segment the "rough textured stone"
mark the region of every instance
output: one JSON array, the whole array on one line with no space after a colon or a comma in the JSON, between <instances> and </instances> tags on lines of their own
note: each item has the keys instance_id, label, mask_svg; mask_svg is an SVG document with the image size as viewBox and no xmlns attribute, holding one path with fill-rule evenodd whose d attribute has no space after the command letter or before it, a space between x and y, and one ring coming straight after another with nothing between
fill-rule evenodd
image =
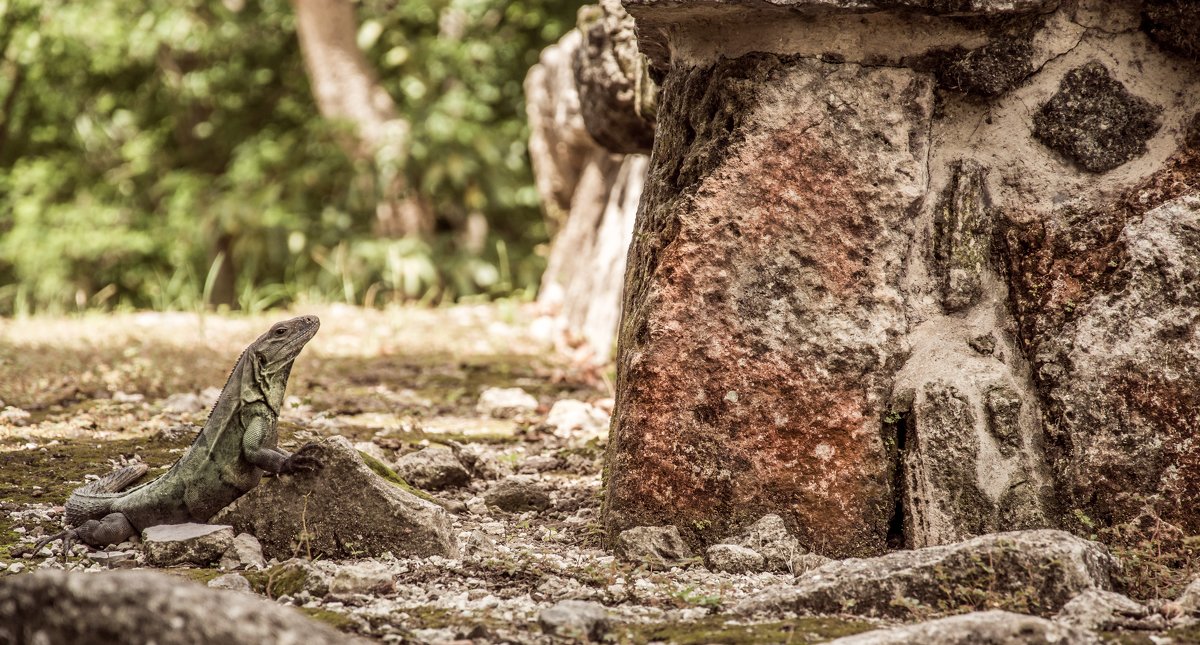
<instances>
[{"instance_id":1,"label":"rough textured stone","mask_svg":"<svg viewBox=\"0 0 1200 645\"><path fill-rule=\"evenodd\" d=\"M397 473L409 484L428 490L439 490L466 485L470 480L470 474L451 449L439 446L431 446L404 455L398 459L395 465Z\"/></svg>"},{"instance_id":2,"label":"rough textured stone","mask_svg":"<svg viewBox=\"0 0 1200 645\"><path fill-rule=\"evenodd\" d=\"M953 385L939 381L926 384L915 399L904 465L906 500L906 534L921 537L911 545L921 547L955 542L970 536L998 531L996 503L979 487L977 469L980 446L975 429L977 420L970 404Z\"/></svg>"},{"instance_id":3,"label":"rough textured stone","mask_svg":"<svg viewBox=\"0 0 1200 645\"><path fill-rule=\"evenodd\" d=\"M1034 116L1034 135L1048 146L1091 172L1104 172L1117 167L1146 152L1146 142L1162 127L1158 117L1162 109L1130 93L1123 84L1111 77L1107 68L1098 62L1091 62L1066 73L1058 91Z\"/></svg>"},{"instance_id":4,"label":"rough textured stone","mask_svg":"<svg viewBox=\"0 0 1200 645\"><path fill-rule=\"evenodd\" d=\"M1087 631L1054 622L1043 618L1004 611L994 610L966 614L888 629L872 631L831 641L829 645L909 645L915 643L926 645L975 645L983 643L994 645L1098 645L1103 642L1095 635Z\"/></svg>"},{"instance_id":5,"label":"rough textured stone","mask_svg":"<svg viewBox=\"0 0 1200 645\"><path fill-rule=\"evenodd\" d=\"M539 612L538 621L545 633L562 637L586 641L601 641L611 628L611 622L606 608L598 603L578 600L564 600Z\"/></svg>"},{"instance_id":6,"label":"rough textured stone","mask_svg":"<svg viewBox=\"0 0 1200 645\"><path fill-rule=\"evenodd\" d=\"M947 89L987 97L999 96L1016 86L1034 71L1030 60L1033 50L1027 37L1005 36L991 41L983 46L970 50L958 49L947 54L938 70L939 85Z\"/></svg>"},{"instance_id":7,"label":"rough textured stone","mask_svg":"<svg viewBox=\"0 0 1200 645\"><path fill-rule=\"evenodd\" d=\"M879 427L906 324L896 283L911 233L910 213L924 195L926 148L933 89L930 79L907 70L830 65L806 59L752 54L706 66L673 69L663 84L653 163L631 248L618 364L617 403L609 446L604 522L611 537L630 526L669 522L681 527L695 543L713 542L767 513L776 512L795 524L802 544L828 555L875 554L884 548L891 510L889 469Z\"/></svg>"},{"instance_id":8,"label":"rough textured stone","mask_svg":"<svg viewBox=\"0 0 1200 645\"><path fill-rule=\"evenodd\" d=\"M634 20L626 13L619 0L601 0L596 4L580 8L578 26L584 40L575 53L574 70L581 111L586 128L597 143L614 153L649 153L653 142L657 93L657 86L650 76L648 64L638 49Z\"/></svg>"},{"instance_id":9,"label":"rough textured stone","mask_svg":"<svg viewBox=\"0 0 1200 645\"><path fill-rule=\"evenodd\" d=\"M1154 41L1166 49L1193 60L1200 59L1200 5L1191 0L1147 0L1144 6L1145 19L1142 26Z\"/></svg>"},{"instance_id":10,"label":"rough textured stone","mask_svg":"<svg viewBox=\"0 0 1200 645\"><path fill-rule=\"evenodd\" d=\"M1022 405L1020 395L1012 388L1002 385L997 385L988 389L985 394L985 403L988 416L988 429L996 440L1001 453L1006 456L1015 455L1022 447L1022 439L1019 429L1019 417Z\"/></svg>"},{"instance_id":11,"label":"rough textured stone","mask_svg":"<svg viewBox=\"0 0 1200 645\"><path fill-rule=\"evenodd\" d=\"M625 530L617 537L615 552L618 557L628 561L644 565L652 569L668 569L675 566L682 566L692 555L691 550L683 540L676 526L642 526Z\"/></svg>"},{"instance_id":12,"label":"rough textured stone","mask_svg":"<svg viewBox=\"0 0 1200 645\"><path fill-rule=\"evenodd\" d=\"M361 455L345 437L335 436L320 441L316 456L324 465L319 473L267 479L219 513L213 521L231 524L237 531L251 533L259 539L266 557L284 559L300 553L338 558L377 556L388 551L396 555L452 555L455 551L449 516L440 506L416 496L397 483L383 478L365 464Z\"/></svg>"},{"instance_id":13,"label":"rough textured stone","mask_svg":"<svg viewBox=\"0 0 1200 645\"><path fill-rule=\"evenodd\" d=\"M549 494L530 477L518 475L504 479L491 487L483 497L487 505L495 507L505 511L519 513L529 511L541 511L550 507L551 501Z\"/></svg>"},{"instance_id":14,"label":"rough textured stone","mask_svg":"<svg viewBox=\"0 0 1200 645\"><path fill-rule=\"evenodd\" d=\"M1184 612L1200 615L1200 576L1190 582L1176 601Z\"/></svg>"},{"instance_id":15,"label":"rough textured stone","mask_svg":"<svg viewBox=\"0 0 1200 645\"><path fill-rule=\"evenodd\" d=\"M236 573L229 573L211 579L207 584L208 588L252 593L252 589L249 580L240 574Z\"/></svg>"},{"instance_id":16,"label":"rough textured stone","mask_svg":"<svg viewBox=\"0 0 1200 645\"><path fill-rule=\"evenodd\" d=\"M714 544L705 551L705 565L710 571L737 573L741 573L762 571L765 567L765 559L763 555L747 547L735 544Z\"/></svg>"},{"instance_id":17,"label":"rough textured stone","mask_svg":"<svg viewBox=\"0 0 1200 645\"><path fill-rule=\"evenodd\" d=\"M0 642L27 643L156 643L166 645L193 643L222 643L230 645L273 643L281 645L359 643L363 640L314 621L293 609L248 594L211 589L176 576L146 571L103 572L94 574L68 573L50 570L0 579Z\"/></svg>"},{"instance_id":18,"label":"rough textured stone","mask_svg":"<svg viewBox=\"0 0 1200 645\"><path fill-rule=\"evenodd\" d=\"M255 537L247 533L242 533L237 535L222 556L220 562L220 568L226 570L251 569L259 569L264 568L266 564L261 545Z\"/></svg>"},{"instance_id":19,"label":"rough textured stone","mask_svg":"<svg viewBox=\"0 0 1200 645\"><path fill-rule=\"evenodd\" d=\"M1054 309L1064 296L1036 302L1027 290L1021 300L1026 343L1033 358L1036 379L1047 401L1051 428L1049 448L1067 509L1076 509L1102 525L1122 523L1137 517L1148 499L1156 499L1159 512L1191 534L1200 529L1200 446L1193 442L1200 413L1200 339L1194 331L1200 327L1200 233L1200 197L1190 195L1169 201L1138 217L1135 210L1114 240L1099 247L1076 230L1063 235L1079 241L1074 250L1047 241L1035 247L1047 261L1016 265L1019 289L1035 279L1058 290L1074 287L1066 297L1073 305L1065 316ZM1107 263L1091 277L1077 264L1091 257ZM1037 278L1025 272L1042 270L1047 263L1050 269Z\"/></svg>"},{"instance_id":20,"label":"rough textured stone","mask_svg":"<svg viewBox=\"0 0 1200 645\"><path fill-rule=\"evenodd\" d=\"M768 514L747 527L737 538L728 542L753 550L764 558L764 567L768 570L780 572L791 570L792 563L795 558L807 552L790 532L782 518L774 514Z\"/></svg>"},{"instance_id":21,"label":"rough textured stone","mask_svg":"<svg viewBox=\"0 0 1200 645\"><path fill-rule=\"evenodd\" d=\"M370 594L385 595L393 592L395 585L395 575L390 567L385 563L374 561L362 561L338 566L328 584L328 594L334 597L346 597L358 594Z\"/></svg>"},{"instance_id":22,"label":"rough textured stone","mask_svg":"<svg viewBox=\"0 0 1200 645\"><path fill-rule=\"evenodd\" d=\"M181 564L208 565L217 562L234 542L235 532L231 525L186 523L185 524L161 525L146 528L142 533L142 546L148 563L157 566L169 566Z\"/></svg>"},{"instance_id":23,"label":"rough textured stone","mask_svg":"<svg viewBox=\"0 0 1200 645\"><path fill-rule=\"evenodd\" d=\"M1152 629L1166 629L1166 623L1162 617L1153 615L1147 607L1124 596L1110 591L1094 589L1082 592L1066 604L1054 618L1056 621L1086 630L1101 631Z\"/></svg>"},{"instance_id":24,"label":"rough textured stone","mask_svg":"<svg viewBox=\"0 0 1200 645\"><path fill-rule=\"evenodd\" d=\"M480 394L476 409L481 415L497 418L510 418L523 414L536 412L538 405L537 399L520 388L493 388L485 388Z\"/></svg>"},{"instance_id":25,"label":"rough textured stone","mask_svg":"<svg viewBox=\"0 0 1200 645\"><path fill-rule=\"evenodd\" d=\"M595 406L585 402L571 399L561 399L553 405L546 419L546 424L551 427L553 434L557 437L571 440L575 443L581 444L594 439L606 438L610 422L610 415Z\"/></svg>"},{"instance_id":26,"label":"rough textured stone","mask_svg":"<svg viewBox=\"0 0 1200 645\"><path fill-rule=\"evenodd\" d=\"M933 265L938 272L942 287L943 306L947 312L958 311L977 302L982 292L983 272L991 254L992 220L981 166L964 160L953 165L951 181L942 196L934 218L935 233Z\"/></svg>"},{"instance_id":27,"label":"rough textured stone","mask_svg":"<svg viewBox=\"0 0 1200 645\"><path fill-rule=\"evenodd\" d=\"M621 58L614 49L595 59L580 52L584 37L575 29L543 51L538 64L530 69L525 82L527 112L531 133L529 147L534 174L550 229L560 229L554 238L538 297L540 307L555 317L549 319L556 344L573 347L580 342L597 358L606 359L611 355L619 315L625 260L648 161L645 155L616 155L594 141L584 125L574 67L579 60L601 64L605 69L587 73L601 79L619 71L608 66Z\"/></svg>"},{"instance_id":28,"label":"rough textured stone","mask_svg":"<svg viewBox=\"0 0 1200 645\"><path fill-rule=\"evenodd\" d=\"M1041 530L991 534L956 544L894 553L875 558L834 561L799 578L794 586L776 588L737 606L736 611L743 614L789 611L814 614L851 612L859 615L903 617L936 607L956 607L978 603L977 590L986 590L990 607L1017 608L1041 615L1051 615L1082 591L1095 588L1107 590L1116 562L1103 546L1061 531Z\"/></svg>"}]
</instances>

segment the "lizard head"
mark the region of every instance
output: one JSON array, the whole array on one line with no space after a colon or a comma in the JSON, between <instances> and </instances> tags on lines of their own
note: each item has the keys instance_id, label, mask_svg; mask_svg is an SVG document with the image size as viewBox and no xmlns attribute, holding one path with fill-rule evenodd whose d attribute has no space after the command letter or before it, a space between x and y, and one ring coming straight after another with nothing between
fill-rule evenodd
<instances>
[{"instance_id":1,"label":"lizard head","mask_svg":"<svg viewBox=\"0 0 1200 645\"><path fill-rule=\"evenodd\" d=\"M257 339L251 347L259 366L267 373L274 373L288 369L306 344L318 331L320 324L318 317L309 315L294 318L274 324L269 330Z\"/></svg>"}]
</instances>

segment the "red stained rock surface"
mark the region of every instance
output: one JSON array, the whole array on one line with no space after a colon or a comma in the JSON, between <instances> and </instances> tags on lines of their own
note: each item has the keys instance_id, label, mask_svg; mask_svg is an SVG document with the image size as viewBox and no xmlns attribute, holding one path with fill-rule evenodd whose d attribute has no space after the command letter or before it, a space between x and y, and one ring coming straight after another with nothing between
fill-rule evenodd
<instances>
[{"instance_id":1,"label":"red stained rock surface","mask_svg":"<svg viewBox=\"0 0 1200 645\"><path fill-rule=\"evenodd\" d=\"M652 168L631 255L618 377L618 402L608 456L605 522L611 534L638 524L676 524L693 543L712 542L771 511L781 514L806 546L827 555L867 555L884 550L891 507L890 472L880 433L885 401L901 353L905 321L896 282L911 233L912 210L924 194L925 134L931 110L932 83L907 70L862 68L751 54L706 68L675 71L666 81ZM854 93L854 107L840 98Z\"/></svg>"}]
</instances>

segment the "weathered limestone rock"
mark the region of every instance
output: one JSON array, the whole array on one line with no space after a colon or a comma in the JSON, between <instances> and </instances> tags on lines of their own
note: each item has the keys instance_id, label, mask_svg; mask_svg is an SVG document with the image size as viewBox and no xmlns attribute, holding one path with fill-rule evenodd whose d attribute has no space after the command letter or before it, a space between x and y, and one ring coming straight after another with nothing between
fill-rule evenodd
<instances>
[{"instance_id":1,"label":"weathered limestone rock","mask_svg":"<svg viewBox=\"0 0 1200 645\"><path fill-rule=\"evenodd\" d=\"M1193 614L1200 615L1200 576L1191 581L1180 596L1176 601L1183 611Z\"/></svg>"},{"instance_id":2,"label":"weathered limestone rock","mask_svg":"<svg viewBox=\"0 0 1200 645\"><path fill-rule=\"evenodd\" d=\"M779 572L791 571L794 559L806 554L807 550L800 546L799 542L789 531L783 519L776 514L768 514L747 527L738 537L726 542L748 548L761 555L763 559L763 566L768 570Z\"/></svg>"},{"instance_id":3,"label":"weathered limestone rock","mask_svg":"<svg viewBox=\"0 0 1200 645\"><path fill-rule=\"evenodd\" d=\"M675 566L682 566L692 555L691 550L683 540L677 527L669 526L641 526L625 530L618 536L615 551L617 556L625 560L644 565L652 569L668 569Z\"/></svg>"},{"instance_id":4,"label":"weathered limestone rock","mask_svg":"<svg viewBox=\"0 0 1200 645\"><path fill-rule=\"evenodd\" d=\"M1126 521L1148 501L1190 533L1200 531L1200 448L1193 442L1200 405L1193 279L1199 260L1185 201L1200 188L1200 77L1195 68L1197 10L1181 2L856 0L628 0L642 50L662 79L654 153L630 254L619 343L617 399L609 447L604 521L610 540L629 526L672 522L693 545L712 543L771 511L783 517L805 548L832 555L881 553L887 545L928 546L1002 528L1063 526L1082 516L1101 526ZM1169 218L1147 215L1175 199Z\"/></svg>"},{"instance_id":5,"label":"weathered limestone rock","mask_svg":"<svg viewBox=\"0 0 1200 645\"><path fill-rule=\"evenodd\" d=\"M214 578L208 582L206 586L210 588L215 589L252 593L252 588L248 579L237 573L229 573Z\"/></svg>"},{"instance_id":6,"label":"weathered limestone rock","mask_svg":"<svg viewBox=\"0 0 1200 645\"><path fill-rule=\"evenodd\" d=\"M455 550L450 518L444 509L411 493L399 484L381 477L365 464L361 455L345 437L335 436L319 441L320 449L315 455L324 465L317 474L269 478L220 512L212 521L231 524L238 532L247 532L257 537L267 558L287 559L299 553L315 557L320 554L333 558L376 556L388 551L396 555L452 555Z\"/></svg>"},{"instance_id":7,"label":"weathered limestone rock","mask_svg":"<svg viewBox=\"0 0 1200 645\"><path fill-rule=\"evenodd\" d=\"M519 513L529 511L543 511L551 505L550 495L532 478L527 476L518 475L504 479L490 488L483 498L487 504L508 512Z\"/></svg>"},{"instance_id":8,"label":"weathered limestone rock","mask_svg":"<svg viewBox=\"0 0 1200 645\"><path fill-rule=\"evenodd\" d=\"M795 585L772 589L737 606L737 613L752 614L789 611L814 614L847 612L861 615L903 617L933 608L953 608L980 603L979 590L986 590L987 605L1051 616L1084 589L1109 589L1116 562L1103 546L1061 531L1041 530L991 534L956 544L909 551L900 551L870 559L850 559L831 562L799 578Z\"/></svg>"},{"instance_id":9,"label":"weathered limestone rock","mask_svg":"<svg viewBox=\"0 0 1200 645\"><path fill-rule=\"evenodd\" d=\"M759 553L747 547L735 544L722 544L711 545L705 552L705 565L711 571L739 573L762 571L765 566L765 558Z\"/></svg>"},{"instance_id":10,"label":"weathered limestone rock","mask_svg":"<svg viewBox=\"0 0 1200 645\"><path fill-rule=\"evenodd\" d=\"M582 445L593 439L602 439L606 437L610 422L610 415L599 408L586 402L570 399L561 399L553 405L547 416L546 422L556 437L570 440L574 445Z\"/></svg>"},{"instance_id":11,"label":"weathered limestone rock","mask_svg":"<svg viewBox=\"0 0 1200 645\"><path fill-rule=\"evenodd\" d=\"M523 414L535 412L538 406L538 400L519 387L509 388L490 387L481 391L475 410L482 415L497 418L511 418Z\"/></svg>"},{"instance_id":12,"label":"weathered limestone rock","mask_svg":"<svg viewBox=\"0 0 1200 645\"><path fill-rule=\"evenodd\" d=\"M386 594L394 592L395 582L395 575L387 564L376 561L363 561L365 562L350 563L338 566L328 585L328 592L330 596L342 598L358 594Z\"/></svg>"},{"instance_id":13,"label":"weathered limestone rock","mask_svg":"<svg viewBox=\"0 0 1200 645\"><path fill-rule=\"evenodd\" d=\"M611 152L625 154L650 152L654 134L657 86L651 78L647 62L638 49L634 20L626 12L619 0L601 0L595 5L586 5L580 9L578 27L584 41L575 53L574 70L582 118L588 132L599 145Z\"/></svg>"},{"instance_id":14,"label":"weathered limestone rock","mask_svg":"<svg viewBox=\"0 0 1200 645\"><path fill-rule=\"evenodd\" d=\"M297 611L249 594L208 588L176 576L147 571L127 571L86 574L50 570L0 579L0 643L50 643L117 642L169 645L203 642L233 645L271 643L298 645L302 643L328 644L365 642L307 617Z\"/></svg>"},{"instance_id":15,"label":"weathered limestone rock","mask_svg":"<svg viewBox=\"0 0 1200 645\"><path fill-rule=\"evenodd\" d=\"M1165 619L1161 616L1153 615L1147 607L1124 596L1110 591L1092 589L1081 593L1066 604L1054 618L1056 621L1086 630L1097 631L1163 629L1167 627Z\"/></svg>"},{"instance_id":16,"label":"weathered limestone rock","mask_svg":"<svg viewBox=\"0 0 1200 645\"><path fill-rule=\"evenodd\" d=\"M152 526L145 529L141 537L147 563L156 566L169 566L181 564L190 564L205 566L216 562L233 544L236 533L230 525L186 523L182 524Z\"/></svg>"},{"instance_id":17,"label":"weathered limestone rock","mask_svg":"<svg viewBox=\"0 0 1200 645\"><path fill-rule=\"evenodd\" d=\"M563 600L541 611L538 616L538 621L545 633L581 641L601 641L611 628L611 622L606 608L598 603L578 600Z\"/></svg>"},{"instance_id":18,"label":"weathered limestone rock","mask_svg":"<svg viewBox=\"0 0 1200 645\"><path fill-rule=\"evenodd\" d=\"M530 152L536 182L552 229L557 229L539 294L538 303L555 316L557 340L570 346L582 341L593 356L603 360L611 355L619 314L625 261L647 165L645 154L619 155L595 142L584 123L579 92L589 93L589 113L595 120L589 125L612 135L613 143L645 141L648 109L630 115L602 117L599 106L650 106L641 73L625 65L632 64L627 21L618 15L619 3L609 3L602 8L581 10L581 20L588 35L586 47L580 30L573 30L543 52L538 64L532 67L525 80L526 102L531 131ZM626 125L635 129L627 134L618 130Z\"/></svg>"},{"instance_id":19,"label":"weathered limestone rock","mask_svg":"<svg viewBox=\"0 0 1200 645\"><path fill-rule=\"evenodd\" d=\"M1048 416L1054 421L1049 445L1065 504L1103 525L1121 523L1136 517L1147 501L1152 501L1163 515L1189 533L1200 532L1200 446L1195 440L1200 410L1200 292L1200 198L1193 194L1170 200L1139 215L1141 204L1129 204L1126 223L1104 248L1083 237L1084 253L1053 245L1036 251L1053 265L1041 278L1029 274L1042 264L1013 262L1018 289L1027 289L1035 279L1053 294L1042 303L1034 302L1035 293L1025 290L1023 315L1038 384L1048 403ZM1175 184L1137 192L1151 205L1186 186ZM1045 311L1066 299L1072 306L1063 313ZM1063 231L1063 242L1080 239L1081 231ZM1175 175L1195 184L1200 174ZM1178 181L1169 175L1162 181Z\"/></svg>"},{"instance_id":20,"label":"weathered limestone rock","mask_svg":"<svg viewBox=\"0 0 1200 645\"><path fill-rule=\"evenodd\" d=\"M409 484L428 490L441 490L446 488L463 486L470 482L470 474L449 447L430 446L404 455L396 461L396 472Z\"/></svg>"},{"instance_id":21,"label":"weathered limestone rock","mask_svg":"<svg viewBox=\"0 0 1200 645\"><path fill-rule=\"evenodd\" d=\"M263 569L266 565L261 545L255 537L247 533L242 533L237 535L222 556L219 565L222 570L252 569Z\"/></svg>"},{"instance_id":22,"label":"weathered limestone rock","mask_svg":"<svg viewBox=\"0 0 1200 645\"><path fill-rule=\"evenodd\" d=\"M630 260L618 366L617 403L608 451L608 483L604 519L611 536L631 525L672 522L696 541L712 541L772 511L795 524L800 541L820 552L839 555L876 553L884 548L891 511L889 469L879 427L900 352L905 323L897 280L912 229L909 211L919 205L925 185L926 138L932 109L933 81L907 70L827 64L805 58L753 54L704 66L673 69L664 83L649 190L642 204Z\"/></svg>"},{"instance_id":23,"label":"weathered limestone rock","mask_svg":"<svg viewBox=\"0 0 1200 645\"><path fill-rule=\"evenodd\" d=\"M1050 645L1058 643L1076 645L1100 645L1103 641L1091 632L1062 624L1043 618L1005 611L994 610L971 613L888 629L872 631L831 641L829 645L909 645L915 643L926 645L973 645L984 643L991 645Z\"/></svg>"}]
</instances>

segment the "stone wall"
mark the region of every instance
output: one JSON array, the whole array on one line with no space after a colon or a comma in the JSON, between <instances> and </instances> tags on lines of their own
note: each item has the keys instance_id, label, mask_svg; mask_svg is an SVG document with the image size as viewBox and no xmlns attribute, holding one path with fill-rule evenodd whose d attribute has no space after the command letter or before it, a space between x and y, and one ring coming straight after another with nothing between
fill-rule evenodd
<instances>
[{"instance_id":1,"label":"stone wall","mask_svg":"<svg viewBox=\"0 0 1200 645\"><path fill-rule=\"evenodd\" d=\"M617 403L609 446L604 521L610 533L641 524L676 524L693 543L713 542L767 512L780 513L809 548L830 555L877 554L889 545L926 546L1009 528L1116 524L1132 519L1147 506L1193 533L1200 529L1200 239L1197 227L1200 84L1196 5L1168 1L874 0L702 1L628 0L643 51L663 79L650 169L631 247L618 349Z\"/></svg>"}]
</instances>

